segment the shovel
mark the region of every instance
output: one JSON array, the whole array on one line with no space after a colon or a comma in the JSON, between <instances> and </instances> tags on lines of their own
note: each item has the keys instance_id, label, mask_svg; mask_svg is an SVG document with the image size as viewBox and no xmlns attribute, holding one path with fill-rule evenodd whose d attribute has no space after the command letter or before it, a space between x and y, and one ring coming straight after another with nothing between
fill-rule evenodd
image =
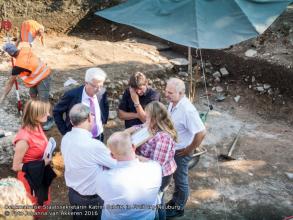
<instances>
[{"instance_id":1,"label":"shovel","mask_svg":"<svg viewBox=\"0 0 293 220\"><path fill-rule=\"evenodd\" d=\"M231 156L240 136L240 133L242 129L245 126L243 125L239 130L235 138L234 139L230 148L227 155L225 154L221 154L218 156L218 160L220 161L224 161L237 160Z\"/></svg>"}]
</instances>

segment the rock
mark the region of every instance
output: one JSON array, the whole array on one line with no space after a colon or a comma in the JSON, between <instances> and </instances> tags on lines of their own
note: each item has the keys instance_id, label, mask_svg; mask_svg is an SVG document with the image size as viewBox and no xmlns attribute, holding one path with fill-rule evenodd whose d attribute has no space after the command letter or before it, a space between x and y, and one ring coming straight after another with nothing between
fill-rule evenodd
<instances>
[{"instance_id":1,"label":"rock","mask_svg":"<svg viewBox=\"0 0 293 220\"><path fill-rule=\"evenodd\" d=\"M239 102L240 98L240 96L238 95L234 97L234 100L237 104Z\"/></svg>"},{"instance_id":2,"label":"rock","mask_svg":"<svg viewBox=\"0 0 293 220\"><path fill-rule=\"evenodd\" d=\"M128 85L128 80L122 80L122 82L124 85Z\"/></svg>"},{"instance_id":3,"label":"rock","mask_svg":"<svg viewBox=\"0 0 293 220\"><path fill-rule=\"evenodd\" d=\"M66 82L64 82L64 87L65 87L69 86L73 84L74 85L78 85L77 81L73 79L72 79L70 76Z\"/></svg>"},{"instance_id":4,"label":"rock","mask_svg":"<svg viewBox=\"0 0 293 220\"><path fill-rule=\"evenodd\" d=\"M218 86L215 88L218 93L220 93L224 91L224 89L220 86Z\"/></svg>"},{"instance_id":5,"label":"rock","mask_svg":"<svg viewBox=\"0 0 293 220\"><path fill-rule=\"evenodd\" d=\"M217 77L214 79L214 83L215 82L219 83L221 80L219 77Z\"/></svg>"},{"instance_id":6,"label":"rock","mask_svg":"<svg viewBox=\"0 0 293 220\"><path fill-rule=\"evenodd\" d=\"M115 84L112 83L108 85L108 88L115 89L116 85L115 87Z\"/></svg>"},{"instance_id":7,"label":"rock","mask_svg":"<svg viewBox=\"0 0 293 220\"><path fill-rule=\"evenodd\" d=\"M220 102L224 100L225 100L226 97L224 97L226 96L220 93L218 95L217 93L215 100L219 102Z\"/></svg>"},{"instance_id":8,"label":"rock","mask_svg":"<svg viewBox=\"0 0 293 220\"><path fill-rule=\"evenodd\" d=\"M208 68L205 68L205 73L208 74L212 74L212 69Z\"/></svg>"},{"instance_id":9,"label":"rock","mask_svg":"<svg viewBox=\"0 0 293 220\"><path fill-rule=\"evenodd\" d=\"M246 57L255 57L257 55L257 51L253 49L250 49L246 51L245 54Z\"/></svg>"},{"instance_id":10,"label":"rock","mask_svg":"<svg viewBox=\"0 0 293 220\"><path fill-rule=\"evenodd\" d=\"M185 77L189 76L188 75L188 73L186 72L181 71L177 73L179 74L178 75Z\"/></svg>"},{"instance_id":11,"label":"rock","mask_svg":"<svg viewBox=\"0 0 293 220\"><path fill-rule=\"evenodd\" d=\"M14 152L13 150L13 146L12 142L14 137L14 135L13 135L6 137L2 137L0 140L0 164L10 164L12 160Z\"/></svg>"},{"instance_id":12,"label":"rock","mask_svg":"<svg viewBox=\"0 0 293 220\"><path fill-rule=\"evenodd\" d=\"M258 86L257 85L256 90L260 92L264 92L264 87L262 86Z\"/></svg>"},{"instance_id":13,"label":"rock","mask_svg":"<svg viewBox=\"0 0 293 220\"><path fill-rule=\"evenodd\" d=\"M249 85L249 89L253 88L252 87L252 85Z\"/></svg>"},{"instance_id":14,"label":"rock","mask_svg":"<svg viewBox=\"0 0 293 220\"><path fill-rule=\"evenodd\" d=\"M265 90L268 90L271 86L268 84L264 84L263 86Z\"/></svg>"},{"instance_id":15,"label":"rock","mask_svg":"<svg viewBox=\"0 0 293 220\"><path fill-rule=\"evenodd\" d=\"M293 180L293 173L285 172L286 175L289 180Z\"/></svg>"},{"instance_id":16,"label":"rock","mask_svg":"<svg viewBox=\"0 0 293 220\"><path fill-rule=\"evenodd\" d=\"M109 119L112 120L116 118L117 116L117 112L115 111L109 111Z\"/></svg>"},{"instance_id":17,"label":"rock","mask_svg":"<svg viewBox=\"0 0 293 220\"><path fill-rule=\"evenodd\" d=\"M107 128L113 128L117 127L117 122L113 120L108 120L107 124L104 126Z\"/></svg>"},{"instance_id":18,"label":"rock","mask_svg":"<svg viewBox=\"0 0 293 220\"><path fill-rule=\"evenodd\" d=\"M213 77L216 78L218 77L219 79L221 77L221 73L218 71L217 71L213 73Z\"/></svg>"},{"instance_id":19,"label":"rock","mask_svg":"<svg viewBox=\"0 0 293 220\"><path fill-rule=\"evenodd\" d=\"M255 76L252 76L251 82L254 83L256 79L255 80Z\"/></svg>"},{"instance_id":20,"label":"rock","mask_svg":"<svg viewBox=\"0 0 293 220\"><path fill-rule=\"evenodd\" d=\"M169 70L173 69L174 65L171 64L171 63L167 63L162 65L167 69L168 70Z\"/></svg>"},{"instance_id":21,"label":"rock","mask_svg":"<svg viewBox=\"0 0 293 220\"><path fill-rule=\"evenodd\" d=\"M116 25L113 24L110 26L111 28L112 33L114 31L118 28Z\"/></svg>"},{"instance_id":22,"label":"rock","mask_svg":"<svg viewBox=\"0 0 293 220\"><path fill-rule=\"evenodd\" d=\"M122 86L123 86L123 82L122 81L118 81L118 84Z\"/></svg>"},{"instance_id":23,"label":"rock","mask_svg":"<svg viewBox=\"0 0 293 220\"><path fill-rule=\"evenodd\" d=\"M271 95L273 94L273 90L271 89L272 88L268 89L268 94Z\"/></svg>"},{"instance_id":24,"label":"rock","mask_svg":"<svg viewBox=\"0 0 293 220\"><path fill-rule=\"evenodd\" d=\"M177 58L169 60L172 64L179 66L185 66L189 64L189 61L187 59L183 58Z\"/></svg>"},{"instance_id":25,"label":"rock","mask_svg":"<svg viewBox=\"0 0 293 220\"><path fill-rule=\"evenodd\" d=\"M220 69L220 74L221 72L222 76L228 76L229 74L229 73L225 67L224 67Z\"/></svg>"}]
</instances>

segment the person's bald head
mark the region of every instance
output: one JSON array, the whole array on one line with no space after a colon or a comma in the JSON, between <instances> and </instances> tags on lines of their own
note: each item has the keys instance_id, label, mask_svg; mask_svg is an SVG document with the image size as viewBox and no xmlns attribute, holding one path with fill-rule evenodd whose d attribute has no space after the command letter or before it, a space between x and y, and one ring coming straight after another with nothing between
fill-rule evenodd
<instances>
[{"instance_id":1,"label":"person's bald head","mask_svg":"<svg viewBox=\"0 0 293 220\"><path fill-rule=\"evenodd\" d=\"M109 147L113 157L119 161L132 160L135 158L135 154L133 146L131 142L131 138L129 133L125 132L114 132L109 138L107 142L107 146Z\"/></svg>"}]
</instances>

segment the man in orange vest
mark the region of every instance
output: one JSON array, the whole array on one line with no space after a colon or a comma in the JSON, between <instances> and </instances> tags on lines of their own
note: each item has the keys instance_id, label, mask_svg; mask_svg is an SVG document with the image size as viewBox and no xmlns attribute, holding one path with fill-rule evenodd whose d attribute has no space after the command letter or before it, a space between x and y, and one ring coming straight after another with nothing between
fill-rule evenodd
<instances>
[{"instance_id":1,"label":"man in orange vest","mask_svg":"<svg viewBox=\"0 0 293 220\"><path fill-rule=\"evenodd\" d=\"M26 42L30 44L31 47L34 40L34 39L39 36L43 46L44 46L44 26L40 24L36 21L32 20L27 20L23 22L21 26L21 30L19 39L16 44L16 46L18 46L20 42Z\"/></svg>"},{"instance_id":2,"label":"man in orange vest","mask_svg":"<svg viewBox=\"0 0 293 220\"><path fill-rule=\"evenodd\" d=\"M15 59L15 62L12 70L12 74L4 89L3 93L0 97L0 102L1 104L11 90L15 81L17 77L21 78L24 83L24 85L30 89L29 91L31 98L37 98L43 101L49 101L50 83L50 79L51 69L35 55L30 47L25 47L18 49L14 44L8 43L4 45L3 50L7 52L9 55ZM44 126L44 130L49 130L53 125L53 120L51 117Z\"/></svg>"}]
</instances>

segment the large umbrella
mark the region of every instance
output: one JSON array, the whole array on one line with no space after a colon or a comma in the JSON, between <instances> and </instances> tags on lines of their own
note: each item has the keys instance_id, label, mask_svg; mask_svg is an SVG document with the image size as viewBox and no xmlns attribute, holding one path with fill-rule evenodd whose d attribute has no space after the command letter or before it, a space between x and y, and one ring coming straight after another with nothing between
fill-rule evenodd
<instances>
[{"instance_id":1,"label":"large umbrella","mask_svg":"<svg viewBox=\"0 0 293 220\"><path fill-rule=\"evenodd\" d=\"M197 48L216 49L225 48L263 33L293 0L130 0L119 5L94 13L109 20L135 27L151 34L172 42L190 47Z\"/></svg>"}]
</instances>

